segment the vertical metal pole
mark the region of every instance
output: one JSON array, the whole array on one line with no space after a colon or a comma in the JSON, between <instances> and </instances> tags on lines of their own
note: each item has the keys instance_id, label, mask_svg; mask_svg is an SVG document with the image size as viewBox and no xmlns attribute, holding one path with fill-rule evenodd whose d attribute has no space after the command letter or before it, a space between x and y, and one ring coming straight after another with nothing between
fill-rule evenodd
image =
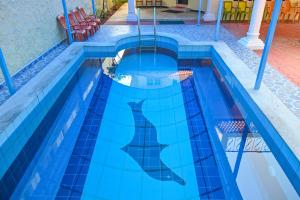
<instances>
[{"instance_id":1,"label":"vertical metal pole","mask_svg":"<svg viewBox=\"0 0 300 200\"><path fill-rule=\"evenodd\" d=\"M255 84L254 89L257 90L260 88L264 73L265 68L272 43L275 32L278 19L279 15L280 15L280 11L282 3L282 0L276 0L272 15L271 20L266 39L265 45L262 56L258 72Z\"/></svg>"},{"instance_id":2,"label":"vertical metal pole","mask_svg":"<svg viewBox=\"0 0 300 200\"><path fill-rule=\"evenodd\" d=\"M3 73L4 78L7 86L11 95L13 95L16 91L16 89L15 88L12 80L8 70L4 56L1 47L0 49L0 66Z\"/></svg>"},{"instance_id":3,"label":"vertical metal pole","mask_svg":"<svg viewBox=\"0 0 300 200\"><path fill-rule=\"evenodd\" d=\"M92 3L93 15L96 16L96 9L95 4L95 0L92 0Z\"/></svg>"},{"instance_id":4,"label":"vertical metal pole","mask_svg":"<svg viewBox=\"0 0 300 200\"><path fill-rule=\"evenodd\" d=\"M233 171L233 175L236 180L238 173L244 150L248 134L250 131L245 121L245 126L243 131L241 140L239 150L237 156L236 163L235 161L235 166Z\"/></svg>"},{"instance_id":5,"label":"vertical metal pole","mask_svg":"<svg viewBox=\"0 0 300 200\"><path fill-rule=\"evenodd\" d=\"M198 11L197 24L198 25L200 25L201 15L202 4L202 0L199 0Z\"/></svg>"},{"instance_id":6,"label":"vertical metal pole","mask_svg":"<svg viewBox=\"0 0 300 200\"><path fill-rule=\"evenodd\" d=\"M138 29L139 43L140 53L141 51L141 36L140 23L140 8L138 8Z\"/></svg>"},{"instance_id":7,"label":"vertical metal pole","mask_svg":"<svg viewBox=\"0 0 300 200\"><path fill-rule=\"evenodd\" d=\"M140 8L138 8L138 27L140 27Z\"/></svg>"},{"instance_id":8,"label":"vertical metal pole","mask_svg":"<svg viewBox=\"0 0 300 200\"><path fill-rule=\"evenodd\" d=\"M219 36L220 26L221 18L223 6L223 0L219 0L218 14L217 19L216 29L215 36L215 40L217 41L219 40Z\"/></svg>"},{"instance_id":9,"label":"vertical metal pole","mask_svg":"<svg viewBox=\"0 0 300 200\"><path fill-rule=\"evenodd\" d=\"M64 11L64 15L66 23L68 36L69 44L72 44L73 41L71 28L70 23L68 16L68 12L66 2L66 0L62 0L63 9Z\"/></svg>"},{"instance_id":10,"label":"vertical metal pole","mask_svg":"<svg viewBox=\"0 0 300 200\"><path fill-rule=\"evenodd\" d=\"M154 7L154 14L153 12L154 18L153 16L154 20L154 53L155 51L154 56L154 63L156 66L156 7Z\"/></svg>"},{"instance_id":11,"label":"vertical metal pole","mask_svg":"<svg viewBox=\"0 0 300 200\"><path fill-rule=\"evenodd\" d=\"M156 26L156 7L154 7L153 15L155 16L153 16L154 22L154 26Z\"/></svg>"}]
</instances>

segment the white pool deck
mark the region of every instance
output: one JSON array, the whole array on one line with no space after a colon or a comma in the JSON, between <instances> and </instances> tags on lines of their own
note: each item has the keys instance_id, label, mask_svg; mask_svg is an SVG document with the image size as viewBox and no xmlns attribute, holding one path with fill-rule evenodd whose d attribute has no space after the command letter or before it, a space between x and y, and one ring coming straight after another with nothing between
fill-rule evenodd
<instances>
[{"instance_id":1,"label":"white pool deck","mask_svg":"<svg viewBox=\"0 0 300 200\"><path fill-rule=\"evenodd\" d=\"M236 44L235 38L230 38L225 29L221 29L221 41L217 42L214 41L214 26L210 25L203 25L199 26L193 25L167 25L163 26L158 26L158 35L171 37L179 43L179 51L191 51L196 52L203 49L203 47L212 46L222 58L228 67L240 82L247 92L271 122L285 142L286 142L300 161L300 137L298 133L300 129L300 120L289 106L282 101L276 92L270 84L277 75L269 66L265 78L260 90L256 91L253 88L256 77L256 72L258 64L257 57L243 47ZM19 138L24 138L28 137L26 131L22 135L14 136L13 134L16 129L32 110L37 105L46 97L47 92L57 85L62 77L70 72L75 59L79 60L86 49L94 49L98 51L115 51L117 40L131 36L137 36L137 27L126 25L112 26L104 25L89 42L78 43L74 43L69 47L31 80L20 90L3 104L0 107L0 159L0 163L7 163L7 150L18 143L22 143ZM153 26L142 26L142 34L151 34L153 30ZM287 86L296 92L298 88L284 82L279 85ZM294 171L300 170L299 162L295 167ZM6 144L10 137L17 138ZM283 151L288 151L288 150L278 147ZM1 177L3 172L0 172Z\"/></svg>"}]
</instances>

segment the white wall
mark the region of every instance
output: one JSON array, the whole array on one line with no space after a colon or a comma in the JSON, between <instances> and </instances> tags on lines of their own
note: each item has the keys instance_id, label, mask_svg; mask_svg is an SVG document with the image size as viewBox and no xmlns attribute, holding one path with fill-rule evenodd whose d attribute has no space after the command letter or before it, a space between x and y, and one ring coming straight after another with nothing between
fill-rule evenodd
<instances>
[{"instance_id":1,"label":"white wall","mask_svg":"<svg viewBox=\"0 0 300 200\"><path fill-rule=\"evenodd\" d=\"M4 52L9 70L12 74L45 51L65 38L65 35L56 20L56 16L63 13L61 2L61 0L0 0L0 46ZM92 12L91 5L91 0L67 0L68 8L72 9L79 5L84 7L87 11Z\"/></svg>"},{"instance_id":2,"label":"white wall","mask_svg":"<svg viewBox=\"0 0 300 200\"><path fill-rule=\"evenodd\" d=\"M194 10L198 10L198 6L199 0L189 0L188 5L189 8ZM206 9L207 4L207 0L202 0L202 7L201 11L205 11Z\"/></svg>"},{"instance_id":3,"label":"white wall","mask_svg":"<svg viewBox=\"0 0 300 200\"><path fill-rule=\"evenodd\" d=\"M214 13L217 18L218 9L219 5L219 0L212 0L212 13Z\"/></svg>"},{"instance_id":4,"label":"white wall","mask_svg":"<svg viewBox=\"0 0 300 200\"><path fill-rule=\"evenodd\" d=\"M172 7L176 6L176 0L163 0L163 5L165 6Z\"/></svg>"}]
</instances>

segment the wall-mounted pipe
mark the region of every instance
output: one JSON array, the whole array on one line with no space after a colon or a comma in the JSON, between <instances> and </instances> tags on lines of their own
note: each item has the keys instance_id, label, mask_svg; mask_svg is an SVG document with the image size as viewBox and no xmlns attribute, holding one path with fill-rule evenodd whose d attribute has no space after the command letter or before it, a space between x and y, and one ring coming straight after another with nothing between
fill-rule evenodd
<instances>
[{"instance_id":1,"label":"wall-mounted pipe","mask_svg":"<svg viewBox=\"0 0 300 200\"><path fill-rule=\"evenodd\" d=\"M276 0L272 15L271 20L269 27L268 32L265 43L265 45L261 59L257 76L255 84L254 89L257 90L260 88L264 73L267 60L270 50L275 32L277 23L280 13L282 2L282 0Z\"/></svg>"},{"instance_id":2,"label":"wall-mounted pipe","mask_svg":"<svg viewBox=\"0 0 300 200\"><path fill-rule=\"evenodd\" d=\"M0 49L0 65L5 81L11 95L13 95L16 91L15 87L14 86L13 82L8 70L4 56L1 47Z\"/></svg>"},{"instance_id":3,"label":"wall-mounted pipe","mask_svg":"<svg viewBox=\"0 0 300 200\"><path fill-rule=\"evenodd\" d=\"M96 11L95 0L92 0L92 6L93 14L96 18Z\"/></svg>"},{"instance_id":4,"label":"wall-mounted pipe","mask_svg":"<svg viewBox=\"0 0 300 200\"><path fill-rule=\"evenodd\" d=\"M200 25L201 17L202 1L203 0L199 0L198 11L197 24L198 25Z\"/></svg>"},{"instance_id":5,"label":"wall-mounted pipe","mask_svg":"<svg viewBox=\"0 0 300 200\"><path fill-rule=\"evenodd\" d=\"M68 16L68 11L67 7L66 0L62 0L63 9L64 11L64 15L66 23L67 30L68 36L69 45L70 44L72 44L73 40L72 36L72 32L69 19Z\"/></svg>"},{"instance_id":6,"label":"wall-mounted pipe","mask_svg":"<svg viewBox=\"0 0 300 200\"><path fill-rule=\"evenodd\" d=\"M218 41L219 39L220 26L222 15L223 4L223 0L220 0L219 3L218 11L217 20L215 34L215 40Z\"/></svg>"}]
</instances>

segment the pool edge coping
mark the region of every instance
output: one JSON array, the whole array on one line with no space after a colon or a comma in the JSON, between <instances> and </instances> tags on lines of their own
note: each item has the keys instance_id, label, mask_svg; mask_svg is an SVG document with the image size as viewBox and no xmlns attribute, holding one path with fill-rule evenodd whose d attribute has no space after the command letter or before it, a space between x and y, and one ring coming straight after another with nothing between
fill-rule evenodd
<instances>
[{"instance_id":1,"label":"pool edge coping","mask_svg":"<svg viewBox=\"0 0 300 200\"><path fill-rule=\"evenodd\" d=\"M220 56L231 72L235 75L239 82L255 103L260 108L279 134L292 150L299 160L300 156L300 148L293 142L300 141L296 136L297 131L300 130L300 121L263 82L260 90L254 90L253 87L256 76L247 66L228 46L225 42L214 42L210 41L204 42L193 42L185 38L173 34L159 33L157 37L169 38L177 44L178 55L185 52L189 54L189 57L199 57L199 51L208 51L208 48L213 48ZM5 111L0 113L0 119L5 118L5 114L15 110L16 114L10 121L4 120L0 121L0 152L1 153L1 147L16 129L29 113L33 104L38 103L37 100L45 96L44 91L50 91L54 86L57 80L65 74L61 74L61 72L67 73L66 67L62 66L70 64L80 51L86 58L94 56L85 55L86 48L90 48L97 53L100 49L114 55L118 49L121 40L129 42L135 43L137 36L133 34L124 34L124 35L116 37L114 41L100 43L96 42L85 42L79 43L75 42L66 49L31 80L23 86L23 89L19 91L0 106L0 110ZM42 88L38 87L40 82L45 85L44 77L51 81L51 83ZM60 70L58 74L50 74L53 69ZM21 99L27 101L21 103L20 102ZM278 113L285 114L278 117ZM296 169L300 170L300 164ZM18 103L22 109L18 108ZM151 32L145 34L151 35ZM271 98L272 104L269 103ZM16 103L19 99L17 106Z\"/></svg>"}]
</instances>

